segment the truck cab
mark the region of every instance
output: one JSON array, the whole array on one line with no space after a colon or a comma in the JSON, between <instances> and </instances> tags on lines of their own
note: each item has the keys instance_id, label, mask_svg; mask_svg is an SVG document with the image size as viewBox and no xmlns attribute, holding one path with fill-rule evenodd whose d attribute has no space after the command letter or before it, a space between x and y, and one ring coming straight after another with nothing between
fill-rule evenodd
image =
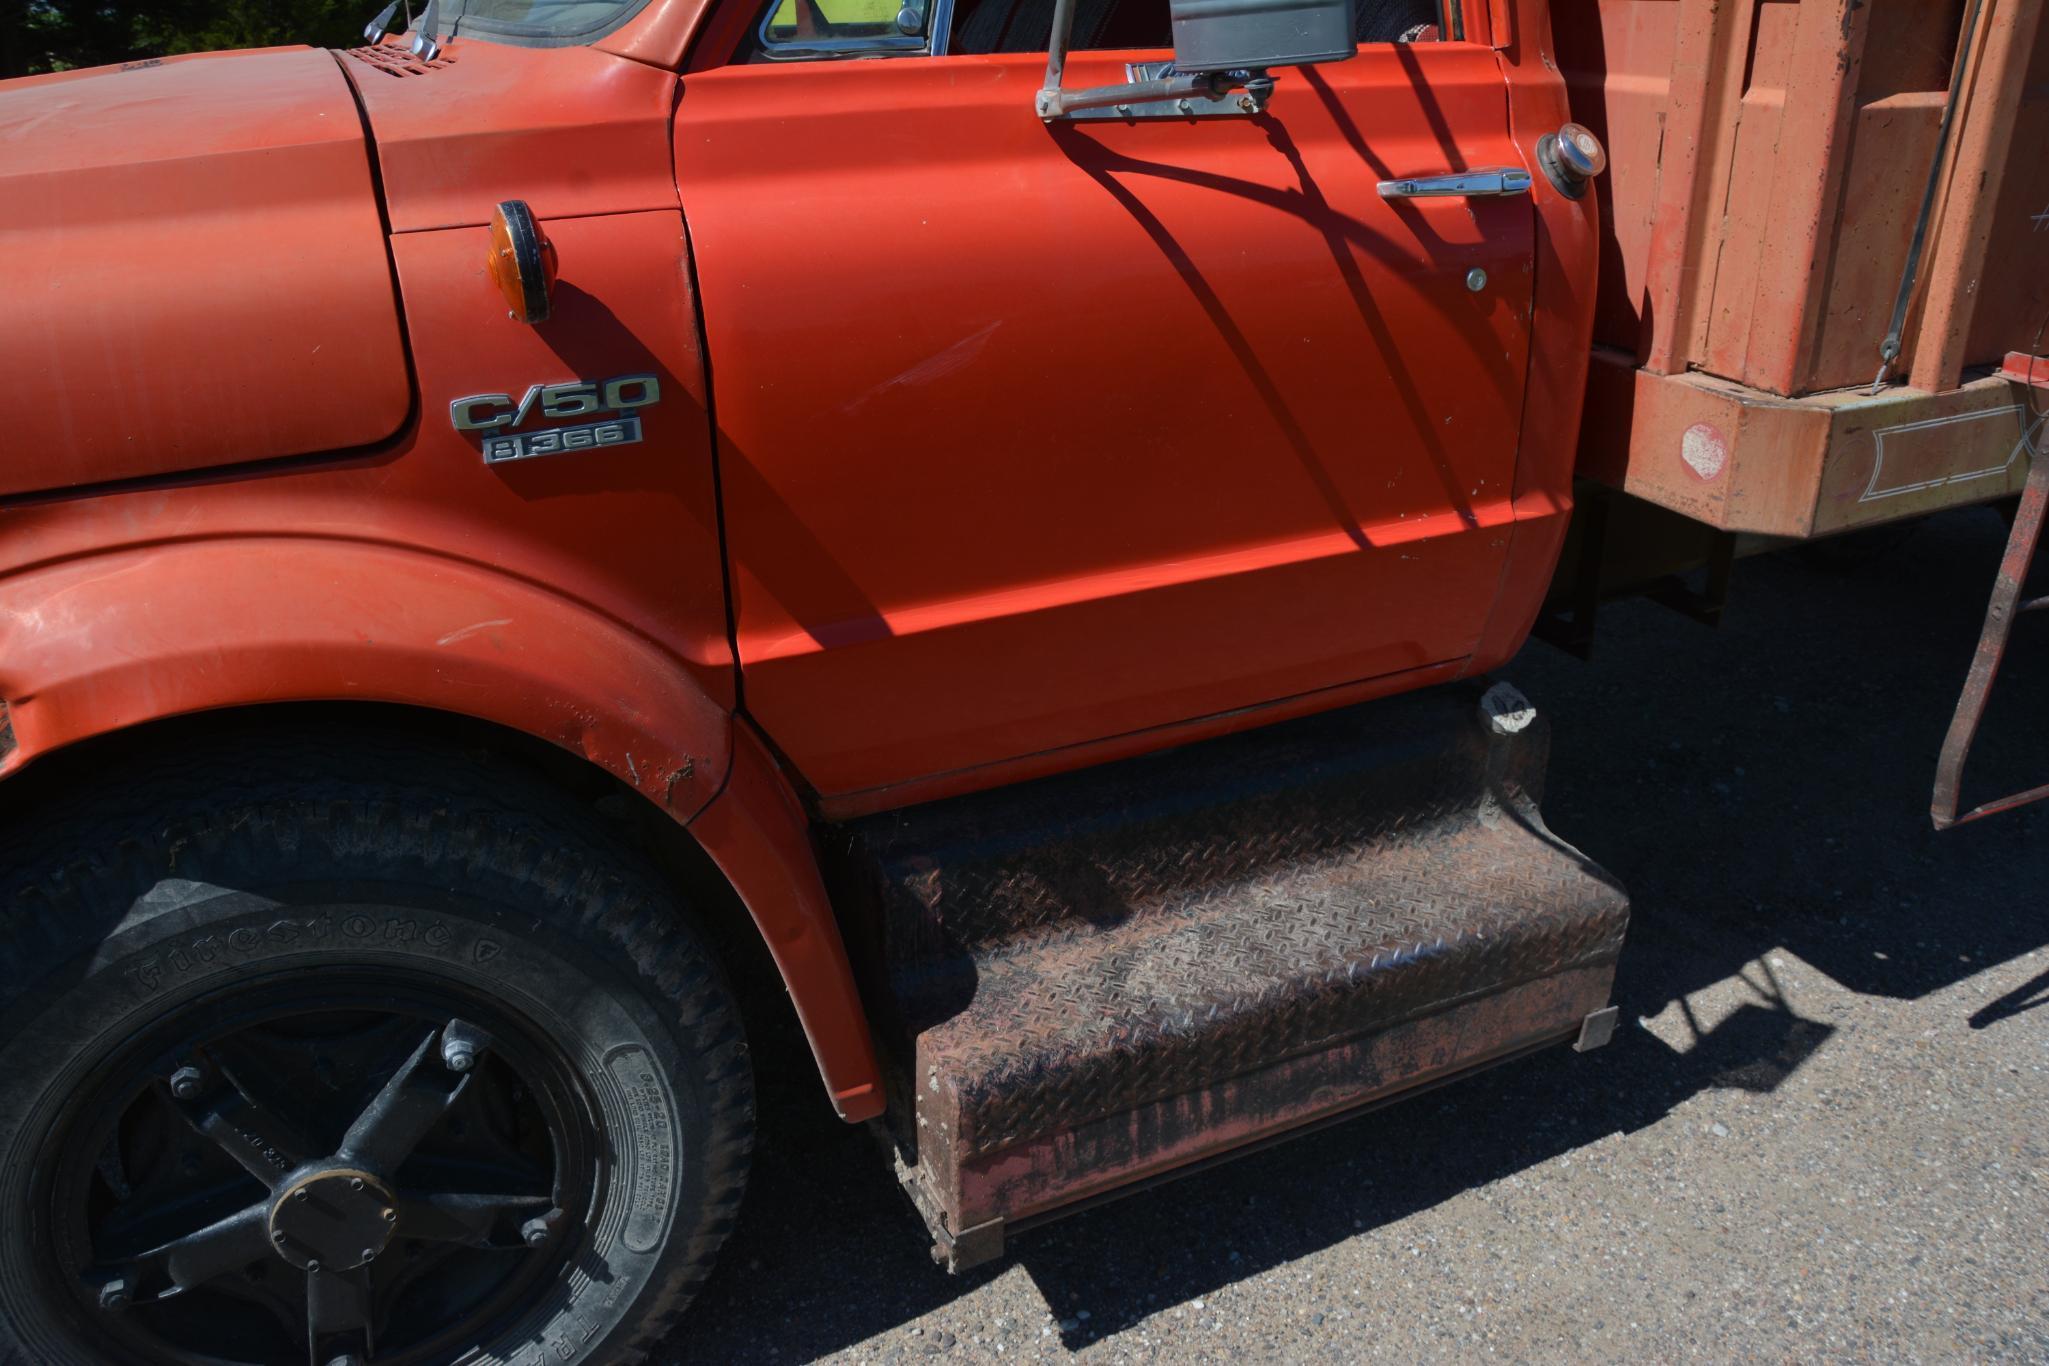
<instances>
[{"instance_id":1,"label":"truck cab","mask_svg":"<svg viewBox=\"0 0 2049 1366\"><path fill-rule=\"evenodd\" d=\"M0 358L32 395L0 460L0 946L0 1186L27 1218L0 1235L0 1351L45 1360L631 1360L683 1310L733 1216L751 1138L750 1012L793 1010L838 1114L878 1126L945 1265L999 1256L1006 1230L1542 1045L1601 1043L1627 899L1541 820L1543 722L1490 674L1529 636L1564 541L1595 305L1600 144L1570 119L1544 0L1191 3L1005 0L432 0L403 34L387 8L356 47L181 56L0 84L0 226L13 286L0 299Z\"/></svg>"}]
</instances>

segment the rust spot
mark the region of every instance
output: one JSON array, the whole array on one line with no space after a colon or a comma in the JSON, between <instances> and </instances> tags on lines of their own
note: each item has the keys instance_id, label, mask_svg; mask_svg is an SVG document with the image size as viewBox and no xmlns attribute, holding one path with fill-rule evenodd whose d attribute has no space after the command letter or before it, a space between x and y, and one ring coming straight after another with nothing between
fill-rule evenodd
<instances>
[{"instance_id":1,"label":"rust spot","mask_svg":"<svg viewBox=\"0 0 2049 1366\"><path fill-rule=\"evenodd\" d=\"M674 800L674 789L680 781L690 778L694 773L694 759L685 755L680 765L666 775L663 800L665 806L672 807Z\"/></svg>"}]
</instances>

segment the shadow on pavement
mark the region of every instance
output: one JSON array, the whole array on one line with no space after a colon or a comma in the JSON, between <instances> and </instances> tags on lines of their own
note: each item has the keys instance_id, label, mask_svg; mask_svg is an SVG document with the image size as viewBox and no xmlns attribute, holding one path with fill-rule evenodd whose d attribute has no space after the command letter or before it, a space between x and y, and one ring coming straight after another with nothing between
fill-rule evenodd
<instances>
[{"instance_id":1,"label":"shadow on pavement","mask_svg":"<svg viewBox=\"0 0 2049 1366\"><path fill-rule=\"evenodd\" d=\"M1553 828L1608 867L1631 890L1635 911L1616 992L1626 1026L1607 1050L1584 1056L1557 1049L1206 1173L1016 1237L1009 1261L953 1278L930 1263L922 1230L868 1134L840 1125L823 1106L801 1040L786 1035L761 1041L763 1143L746 1209L721 1266L663 1359L805 1359L848 1346L932 1310L1019 1263L1042 1292L1068 1348L1610 1135L1640 1130L1707 1089L1773 1090L1831 1037L1832 1026L1796 1014L1772 975L1768 952L1781 947L1856 993L1913 1000L2049 943L2040 851L2049 816L2042 806L1938 836L1926 818L1934 763L1978 630L2006 527L1995 512L1975 510L1936 517L1871 562L1847 570L1795 553L1742 563L1726 626L1714 632L1644 602L1609 608L1590 665L1533 645L1504 672L1548 711L1556 728L1546 814ZM2022 625L1967 783L1966 801L2049 779L2049 715L2029 704L2049 682L2049 625ZM1742 973L1758 998L1709 1027L1690 1018L1687 996ZM1969 1023L1983 1029L2049 1000L2049 974L1977 1008ZM1683 1053L1629 1023L1675 1006L1697 1036Z\"/></svg>"}]
</instances>

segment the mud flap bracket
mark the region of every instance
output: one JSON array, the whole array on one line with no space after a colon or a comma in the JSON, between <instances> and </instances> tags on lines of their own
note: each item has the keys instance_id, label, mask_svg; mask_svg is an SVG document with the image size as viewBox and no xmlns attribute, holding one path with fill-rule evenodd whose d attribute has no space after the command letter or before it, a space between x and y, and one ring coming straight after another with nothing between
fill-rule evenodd
<instances>
[{"instance_id":1,"label":"mud flap bracket","mask_svg":"<svg viewBox=\"0 0 2049 1366\"><path fill-rule=\"evenodd\" d=\"M1573 1045L1575 1051L1584 1053L1603 1047L1611 1041L1616 1030L1619 1016L1619 1008L1612 1005L1588 1015L1583 1020L1579 1034Z\"/></svg>"},{"instance_id":2,"label":"mud flap bracket","mask_svg":"<svg viewBox=\"0 0 2049 1366\"><path fill-rule=\"evenodd\" d=\"M901 1152L891 1144L893 1164L896 1176L925 1224L932 1238L931 1254L933 1261L953 1274L999 1259L1005 1252L1005 1220L999 1216L955 1232L949 1227L949 1219L921 1178L918 1169L906 1163ZM881 1134L885 1143L889 1142L886 1134Z\"/></svg>"},{"instance_id":3,"label":"mud flap bracket","mask_svg":"<svg viewBox=\"0 0 2049 1366\"><path fill-rule=\"evenodd\" d=\"M949 1273L956 1273L1002 1258L1005 1248L1004 1219L990 1220L950 1236L942 1229L936 1234L932 1254L935 1262L945 1267Z\"/></svg>"}]
</instances>

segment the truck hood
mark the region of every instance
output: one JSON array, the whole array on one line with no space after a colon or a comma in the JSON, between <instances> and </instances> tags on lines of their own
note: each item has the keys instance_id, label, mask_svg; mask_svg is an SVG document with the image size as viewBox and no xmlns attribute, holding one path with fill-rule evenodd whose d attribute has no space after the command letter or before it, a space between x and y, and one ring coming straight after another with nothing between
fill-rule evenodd
<instances>
[{"instance_id":1,"label":"truck hood","mask_svg":"<svg viewBox=\"0 0 2049 1366\"><path fill-rule=\"evenodd\" d=\"M393 278L361 115L332 53L295 48L173 58L0 83L0 367L18 394L0 450L0 495L73 487L377 443L407 420L411 390Z\"/></svg>"}]
</instances>

